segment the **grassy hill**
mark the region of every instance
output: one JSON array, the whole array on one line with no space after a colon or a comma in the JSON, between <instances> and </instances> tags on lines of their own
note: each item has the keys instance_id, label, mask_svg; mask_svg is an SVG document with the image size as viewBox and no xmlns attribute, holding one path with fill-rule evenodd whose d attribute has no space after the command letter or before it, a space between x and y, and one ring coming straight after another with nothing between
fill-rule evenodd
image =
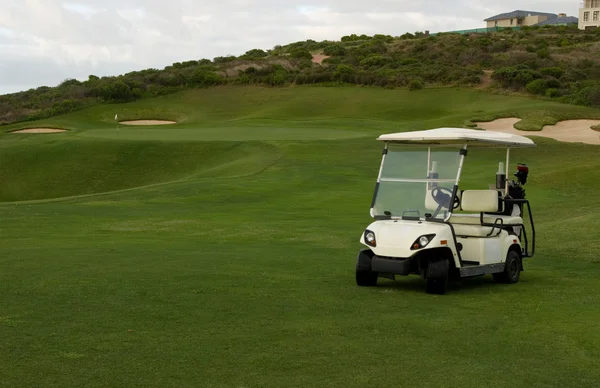
<instances>
[{"instance_id":1,"label":"grassy hill","mask_svg":"<svg viewBox=\"0 0 600 388\"><path fill-rule=\"evenodd\" d=\"M414 277L388 281L373 289L358 288L353 277L359 237L371 219L368 212L382 150L374 136L386 132L465 124L482 117L520 116L528 129L539 129L542 123L567 118L600 117L598 109L457 89L428 89L415 93L402 89L323 87L268 88L224 87L188 91L124 104L100 105L26 125L67 127L70 132L47 135L9 134L22 123L0 129L0 293L0 364L0 385L26 387L126 386L131 387L340 387L455 386L466 387L595 387L600 379L600 334L593 323L599 320L600 268L594 242L599 204L598 147L536 138L538 148L514 150L513 160L531 166L527 194L532 203L538 235L537 256L527 261L519 284L495 284L489 276L467 280L442 297L425 294L423 280ZM462 185L466 188L485 188L493 182L502 151L470 151ZM171 118L181 122L173 126L117 129L112 119L117 112L125 118Z\"/></svg>"},{"instance_id":2,"label":"grassy hill","mask_svg":"<svg viewBox=\"0 0 600 388\"><path fill-rule=\"evenodd\" d=\"M555 101L596 107L600 106L600 69L596 53L600 44L600 34L596 31L581 31L574 27L549 27L525 27L521 30L504 30L492 33L464 35L449 33L426 36L421 33L403 35L399 37L355 35L345 36L338 42L328 41L318 42L310 40L277 47L266 51L255 48L238 57L232 56L188 61L174 64L163 69L146 69L118 76L101 78L91 75L83 82L71 79L56 87L43 87L0 97L0 125L55 116L93 105L117 102L125 102L164 95L187 89L213 87L219 85L259 85L271 87L307 84L348 84L394 88L420 89L424 87L457 86L475 88L483 87L503 93L524 93ZM325 59L319 64L312 60L318 55Z\"/></svg>"}]
</instances>

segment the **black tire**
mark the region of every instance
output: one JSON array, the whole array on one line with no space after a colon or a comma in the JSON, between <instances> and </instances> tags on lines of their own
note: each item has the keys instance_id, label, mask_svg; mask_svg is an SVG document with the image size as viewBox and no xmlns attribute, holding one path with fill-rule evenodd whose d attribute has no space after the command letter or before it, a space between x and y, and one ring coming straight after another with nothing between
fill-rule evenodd
<instances>
[{"instance_id":1,"label":"black tire","mask_svg":"<svg viewBox=\"0 0 600 388\"><path fill-rule=\"evenodd\" d=\"M371 271L371 264L372 258L374 254L371 250L368 249L360 251L357 258L356 271L356 285L364 287L373 287L377 285L378 277L379 273Z\"/></svg>"},{"instance_id":2,"label":"black tire","mask_svg":"<svg viewBox=\"0 0 600 388\"><path fill-rule=\"evenodd\" d=\"M426 275L426 289L427 293L432 294L444 295L447 291L450 265L448 259L439 259L437 260L431 260L428 264Z\"/></svg>"},{"instance_id":3,"label":"black tire","mask_svg":"<svg viewBox=\"0 0 600 388\"><path fill-rule=\"evenodd\" d=\"M495 281L508 284L513 284L518 282L520 278L521 266L521 257L517 252L513 251L509 251L506 259L504 271L500 273L492 274Z\"/></svg>"}]
</instances>

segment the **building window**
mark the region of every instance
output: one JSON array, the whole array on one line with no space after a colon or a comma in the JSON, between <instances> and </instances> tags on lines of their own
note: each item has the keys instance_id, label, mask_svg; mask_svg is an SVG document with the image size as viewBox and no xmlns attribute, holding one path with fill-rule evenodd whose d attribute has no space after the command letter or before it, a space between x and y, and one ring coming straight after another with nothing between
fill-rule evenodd
<instances>
[{"instance_id":1,"label":"building window","mask_svg":"<svg viewBox=\"0 0 600 388\"><path fill-rule=\"evenodd\" d=\"M599 11L594 11L593 14L593 21L598 21L599 13Z\"/></svg>"},{"instance_id":2,"label":"building window","mask_svg":"<svg viewBox=\"0 0 600 388\"><path fill-rule=\"evenodd\" d=\"M513 19L511 19L510 22L511 25L513 25Z\"/></svg>"},{"instance_id":3,"label":"building window","mask_svg":"<svg viewBox=\"0 0 600 388\"><path fill-rule=\"evenodd\" d=\"M584 20L584 22L588 22L589 20L589 16L590 12L584 12L583 22Z\"/></svg>"},{"instance_id":4,"label":"building window","mask_svg":"<svg viewBox=\"0 0 600 388\"><path fill-rule=\"evenodd\" d=\"M499 26L498 25L498 21L495 21L495 27Z\"/></svg>"}]
</instances>

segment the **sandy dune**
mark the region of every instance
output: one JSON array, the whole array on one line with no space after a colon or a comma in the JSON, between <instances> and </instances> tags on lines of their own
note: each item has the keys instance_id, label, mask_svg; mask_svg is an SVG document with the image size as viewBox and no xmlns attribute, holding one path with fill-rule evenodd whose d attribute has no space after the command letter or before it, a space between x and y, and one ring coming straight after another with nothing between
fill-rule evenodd
<instances>
[{"instance_id":1,"label":"sandy dune","mask_svg":"<svg viewBox=\"0 0 600 388\"><path fill-rule=\"evenodd\" d=\"M589 144L600 145L600 132L591 129L591 127L600 124L600 120L571 120L559 122L555 125L550 126L546 126L540 131L521 131L514 128L515 124L521 120L518 118L504 118L489 122L475 122L478 127L486 130L502 132L527 136L538 136L551 138L563 142L579 142Z\"/></svg>"},{"instance_id":2,"label":"sandy dune","mask_svg":"<svg viewBox=\"0 0 600 388\"><path fill-rule=\"evenodd\" d=\"M168 125L175 124L177 123L173 121L159 120L134 120L130 121L123 121L119 124L128 125L148 126L151 125Z\"/></svg>"},{"instance_id":3,"label":"sandy dune","mask_svg":"<svg viewBox=\"0 0 600 388\"><path fill-rule=\"evenodd\" d=\"M67 131L62 129L48 128L28 128L21 130L13 131L10 133L33 133L37 134L46 133L56 133L65 132Z\"/></svg>"}]
</instances>

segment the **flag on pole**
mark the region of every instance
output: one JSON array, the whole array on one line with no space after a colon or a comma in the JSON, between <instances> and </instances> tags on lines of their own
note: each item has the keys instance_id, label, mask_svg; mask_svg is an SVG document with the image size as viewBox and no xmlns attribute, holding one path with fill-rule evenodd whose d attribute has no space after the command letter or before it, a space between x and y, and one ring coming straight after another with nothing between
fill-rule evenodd
<instances>
[{"instance_id":1,"label":"flag on pole","mask_svg":"<svg viewBox=\"0 0 600 388\"><path fill-rule=\"evenodd\" d=\"M115 114L115 121L118 121L118 114Z\"/></svg>"}]
</instances>

